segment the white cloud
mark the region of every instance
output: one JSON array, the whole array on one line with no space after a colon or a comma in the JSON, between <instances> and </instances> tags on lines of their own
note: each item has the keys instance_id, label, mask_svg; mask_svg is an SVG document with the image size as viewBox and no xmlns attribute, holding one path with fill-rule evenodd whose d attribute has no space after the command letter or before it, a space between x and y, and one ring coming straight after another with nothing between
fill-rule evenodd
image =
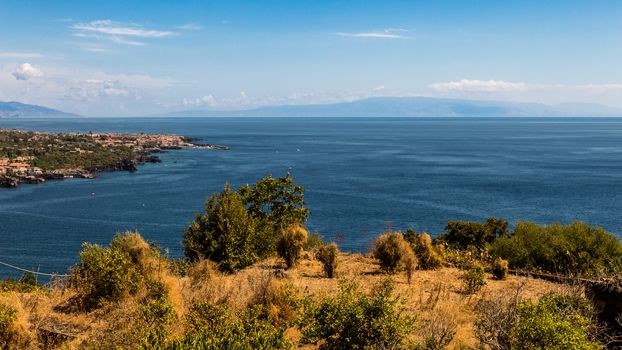
<instances>
[{"instance_id":1,"label":"white cloud","mask_svg":"<svg viewBox=\"0 0 622 350\"><path fill-rule=\"evenodd\" d=\"M20 52L0 52L0 58L9 58L28 59L32 59L43 58L43 55L38 53Z\"/></svg>"},{"instance_id":2,"label":"white cloud","mask_svg":"<svg viewBox=\"0 0 622 350\"><path fill-rule=\"evenodd\" d=\"M184 98L183 101L183 105L185 106L196 107L206 106L206 105L211 107L219 105L218 104L218 103L214 97L210 94L211 95L206 95L202 97L193 99L188 99Z\"/></svg>"},{"instance_id":3,"label":"white cloud","mask_svg":"<svg viewBox=\"0 0 622 350\"><path fill-rule=\"evenodd\" d=\"M176 34L175 32L154 30L146 30L136 26L124 26L110 20L99 20L87 23L79 23L73 26L73 28L78 30L113 35L149 38L157 38L171 36Z\"/></svg>"},{"instance_id":4,"label":"white cloud","mask_svg":"<svg viewBox=\"0 0 622 350\"><path fill-rule=\"evenodd\" d=\"M526 90L529 86L525 83L516 83L497 80L475 80L461 79L463 80L448 82L431 84L430 87L435 90L441 92L498 92L521 91Z\"/></svg>"},{"instance_id":5,"label":"white cloud","mask_svg":"<svg viewBox=\"0 0 622 350\"><path fill-rule=\"evenodd\" d=\"M193 23L187 23L177 26L176 28L183 30L201 30L203 27L197 24Z\"/></svg>"},{"instance_id":6,"label":"white cloud","mask_svg":"<svg viewBox=\"0 0 622 350\"><path fill-rule=\"evenodd\" d=\"M399 33L407 32L407 30L399 28L388 28L383 30L377 30L365 32L340 32L334 34L347 37L370 38L387 39L403 39L407 37Z\"/></svg>"},{"instance_id":7,"label":"white cloud","mask_svg":"<svg viewBox=\"0 0 622 350\"><path fill-rule=\"evenodd\" d=\"M40 69L36 68L30 64L29 63L25 63L20 65L12 72L12 74L16 80L23 80L25 81L30 79L34 77L39 77L43 75L43 73Z\"/></svg>"},{"instance_id":8,"label":"white cloud","mask_svg":"<svg viewBox=\"0 0 622 350\"><path fill-rule=\"evenodd\" d=\"M376 87L372 90L378 92L385 90L385 86L384 85L380 85Z\"/></svg>"},{"instance_id":9,"label":"white cloud","mask_svg":"<svg viewBox=\"0 0 622 350\"><path fill-rule=\"evenodd\" d=\"M135 24L125 24L116 22L109 20L98 20L86 23L78 23L71 26L74 31L73 36L79 37L101 39L109 40L116 43L126 45L142 46L146 44L133 38L146 39L163 38L173 36L178 34L177 32L148 29Z\"/></svg>"}]
</instances>

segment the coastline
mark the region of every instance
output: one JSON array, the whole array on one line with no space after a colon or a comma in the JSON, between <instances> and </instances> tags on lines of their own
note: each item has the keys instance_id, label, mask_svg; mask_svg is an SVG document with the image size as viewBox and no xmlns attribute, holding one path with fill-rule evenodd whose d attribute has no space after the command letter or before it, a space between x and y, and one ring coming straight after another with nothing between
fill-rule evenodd
<instances>
[{"instance_id":1,"label":"coastline","mask_svg":"<svg viewBox=\"0 0 622 350\"><path fill-rule=\"evenodd\" d=\"M192 148L223 150L230 150L227 146L197 143L198 140L171 134L155 134L93 133L84 134L74 133L32 132L28 131L0 129L0 141L13 140L8 142L10 147L0 148L0 188L14 188L22 184L39 184L51 180L59 180L73 178L94 179L98 173L113 171L138 171L138 165L148 163L158 163L162 162L155 154L165 151ZM47 147L61 153L67 159L72 158L73 163L78 162L79 166L38 166L46 155L32 155L30 144L35 142L44 143ZM64 158L57 158L53 161L63 164ZM106 154L107 158L103 160L97 158L101 154ZM8 156L16 153L20 156ZM84 150L85 144L90 149ZM64 163L70 164L68 160Z\"/></svg>"}]
</instances>

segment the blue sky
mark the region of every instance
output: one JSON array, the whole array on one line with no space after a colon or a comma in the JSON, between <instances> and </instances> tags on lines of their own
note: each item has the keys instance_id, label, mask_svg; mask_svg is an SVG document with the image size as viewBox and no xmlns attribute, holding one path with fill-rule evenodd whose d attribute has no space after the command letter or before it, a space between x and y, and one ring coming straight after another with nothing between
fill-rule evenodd
<instances>
[{"instance_id":1,"label":"blue sky","mask_svg":"<svg viewBox=\"0 0 622 350\"><path fill-rule=\"evenodd\" d=\"M304 1L52 1L0 0L0 99L40 104L88 115L138 115L188 109L247 108L266 105L340 102L373 96L429 96L540 102L553 104L565 102L590 102L622 107L622 1L509 1Z\"/></svg>"}]
</instances>

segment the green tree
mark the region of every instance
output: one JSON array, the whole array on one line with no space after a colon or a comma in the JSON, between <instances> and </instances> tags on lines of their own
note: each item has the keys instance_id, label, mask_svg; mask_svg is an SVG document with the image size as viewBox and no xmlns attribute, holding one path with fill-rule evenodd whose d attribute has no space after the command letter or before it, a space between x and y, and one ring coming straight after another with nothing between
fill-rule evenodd
<instances>
[{"instance_id":1,"label":"green tree","mask_svg":"<svg viewBox=\"0 0 622 350\"><path fill-rule=\"evenodd\" d=\"M436 241L446 243L450 246L460 249L474 248L479 249L483 249L488 245L493 243L497 238L510 236L508 229L508 223L504 220L491 217L485 223L461 221L449 221L447 225L445 233L437 237Z\"/></svg>"},{"instance_id":2,"label":"green tree","mask_svg":"<svg viewBox=\"0 0 622 350\"><path fill-rule=\"evenodd\" d=\"M616 236L600 227L591 226L579 221L576 221L568 225L554 224L541 226L531 222L518 222L511 238L501 238L492 245L491 253L509 261L510 266L514 268L539 269L551 272L565 272L573 274L594 274L615 272L622 262L622 244Z\"/></svg>"},{"instance_id":3,"label":"green tree","mask_svg":"<svg viewBox=\"0 0 622 350\"><path fill-rule=\"evenodd\" d=\"M256 220L258 229L255 236L255 253L260 257L266 257L274 254L281 230L293 224L303 225L309 217L309 209L304 207L304 188L296 184L288 173L285 177L274 178L270 176L257 181L253 186L247 185L239 188L238 192L251 217Z\"/></svg>"},{"instance_id":4,"label":"green tree","mask_svg":"<svg viewBox=\"0 0 622 350\"><path fill-rule=\"evenodd\" d=\"M257 258L254 251L255 235L255 220L250 216L245 207L242 198L237 192L231 191L228 182L223 192L216 193L207 200L205 208L206 214L197 214L195 219L185 231L183 244L186 256L193 261L205 258L217 262L222 271L230 272L251 265Z\"/></svg>"}]
</instances>

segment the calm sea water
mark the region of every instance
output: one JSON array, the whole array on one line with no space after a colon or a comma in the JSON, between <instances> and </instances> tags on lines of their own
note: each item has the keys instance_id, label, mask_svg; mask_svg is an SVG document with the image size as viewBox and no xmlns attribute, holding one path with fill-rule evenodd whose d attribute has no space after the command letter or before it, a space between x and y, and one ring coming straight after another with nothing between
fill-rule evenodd
<instances>
[{"instance_id":1,"label":"calm sea water","mask_svg":"<svg viewBox=\"0 0 622 350\"><path fill-rule=\"evenodd\" d=\"M341 237L342 250L364 251L372 238L389 226L396 229L410 227L435 233L441 232L449 219L482 220L489 216L546 223L557 221L566 223L576 219L602 226L618 235L622 234L622 118L394 118L312 118L306 119L262 118L86 119L0 119L0 127L47 131L172 133L202 138L211 143L231 146L231 151L205 150L179 150L161 154L162 163L142 166L137 173L118 172L101 174L96 180L53 181L43 185L23 185L16 189L0 189L0 260L43 271L64 271L74 263L83 241L106 244L119 231L138 230L147 238L168 249L171 256L182 256L182 231L202 208L207 195L222 189L226 180L236 187L268 175L281 176L289 171L306 189L306 202L312 213L307 226L329 240ZM17 276L15 272L0 267L0 276Z\"/></svg>"}]
</instances>

